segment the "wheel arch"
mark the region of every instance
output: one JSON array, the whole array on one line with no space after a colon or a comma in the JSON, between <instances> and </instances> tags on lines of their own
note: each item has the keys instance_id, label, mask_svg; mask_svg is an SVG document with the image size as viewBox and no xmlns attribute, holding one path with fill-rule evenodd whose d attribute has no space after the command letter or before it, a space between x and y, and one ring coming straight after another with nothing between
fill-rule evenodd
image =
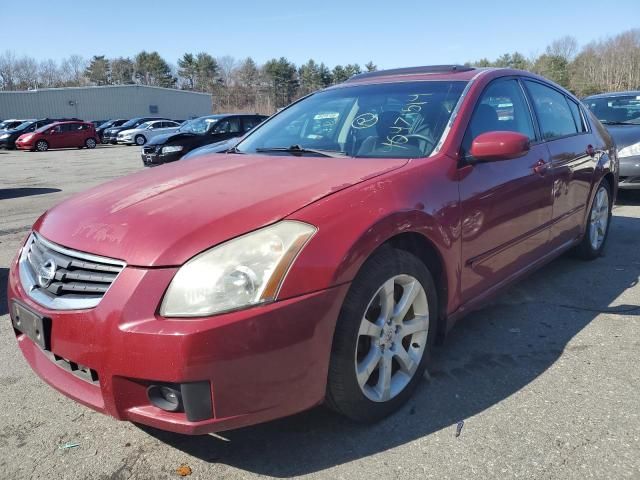
<instances>
[{"instance_id":1,"label":"wheel arch","mask_svg":"<svg viewBox=\"0 0 640 480\"><path fill-rule=\"evenodd\" d=\"M438 304L437 336L439 341L442 341L446 332L446 318L448 295L448 275L445 266L444 260L440 252L433 242L427 237L421 233L414 231L409 231L396 234L388 239L372 252L371 256L381 249L390 247L408 252L420 259L423 264L427 267L433 276L437 292Z\"/></svg>"}]
</instances>

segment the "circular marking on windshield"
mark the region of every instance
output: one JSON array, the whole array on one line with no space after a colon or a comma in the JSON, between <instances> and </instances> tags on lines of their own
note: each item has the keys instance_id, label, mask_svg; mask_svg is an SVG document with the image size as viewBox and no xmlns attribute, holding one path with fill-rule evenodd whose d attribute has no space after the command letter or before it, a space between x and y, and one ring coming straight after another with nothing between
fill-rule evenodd
<instances>
[{"instance_id":1,"label":"circular marking on windshield","mask_svg":"<svg viewBox=\"0 0 640 480\"><path fill-rule=\"evenodd\" d=\"M369 128L375 125L378 121L378 114L374 113L367 112L360 115L355 118L352 123L352 128L357 129L362 129Z\"/></svg>"}]
</instances>

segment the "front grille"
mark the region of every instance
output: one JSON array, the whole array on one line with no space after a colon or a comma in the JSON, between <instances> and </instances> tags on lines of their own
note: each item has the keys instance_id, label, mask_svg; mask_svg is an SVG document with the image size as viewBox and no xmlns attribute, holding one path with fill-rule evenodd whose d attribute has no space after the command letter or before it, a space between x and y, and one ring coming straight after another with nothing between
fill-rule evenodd
<instances>
[{"instance_id":1,"label":"front grille","mask_svg":"<svg viewBox=\"0 0 640 480\"><path fill-rule=\"evenodd\" d=\"M20 261L20 277L24 288L33 299L44 306L54 309L74 309L89 308L97 305L108 289L125 266L124 262L68 249L50 242L34 233L25 244Z\"/></svg>"}]
</instances>

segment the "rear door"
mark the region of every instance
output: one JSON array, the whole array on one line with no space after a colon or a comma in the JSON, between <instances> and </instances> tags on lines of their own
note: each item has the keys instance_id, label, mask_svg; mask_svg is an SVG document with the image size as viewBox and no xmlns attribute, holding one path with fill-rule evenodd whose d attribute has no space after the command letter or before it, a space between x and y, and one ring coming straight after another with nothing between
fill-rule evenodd
<instances>
[{"instance_id":1,"label":"rear door","mask_svg":"<svg viewBox=\"0 0 640 480\"><path fill-rule=\"evenodd\" d=\"M63 125L62 132L63 130L63 147L75 147L80 146L83 144L81 128L83 124L77 123L70 123Z\"/></svg>"},{"instance_id":2,"label":"rear door","mask_svg":"<svg viewBox=\"0 0 640 480\"><path fill-rule=\"evenodd\" d=\"M603 145L596 145L598 140L588 129L581 106L561 91L543 83L526 79L525 84L536 114L540 130L550 152L551 164L550 172L554 180L553 193L554 197L553 214L553 225L551 230L550 247L557 248L573 241L581 235L589 196L592 186L593 172L597 164L596 151L601 149Z\"/></svg>"},{"instance_id":3,"label":"rear door","mask_svg":"<svg viewBox=\"0 0 640 480\"><path fill-rule=\"evenodd\" d=\"M553 185L552 176L538 166L549 161L548 150L536 129L531 109L519 80L513 77L494 80L483 91L469 123L462 145L462 154L467 156L473 140L482 133L493 131L514 131L526 135L531 141L530 151L519 158L489 162L478 162L465 165L459 171L459 181L462 215L461 231L462 241L462 269L461 284L464 302L483 296L543 256L547 250L553 203L552 191Z\"/></svg>"}]
</instances>

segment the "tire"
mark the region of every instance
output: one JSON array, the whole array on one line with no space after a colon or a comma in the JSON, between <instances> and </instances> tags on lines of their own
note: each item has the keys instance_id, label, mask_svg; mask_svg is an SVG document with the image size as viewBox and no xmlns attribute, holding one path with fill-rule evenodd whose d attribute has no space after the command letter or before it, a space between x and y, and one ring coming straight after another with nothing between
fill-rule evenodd
<instances>
[{"instance_id":1,"label":"tire","mask_svg":"<svg viewBox=\"0 0 640 480\"><path fill-rule=\"evenodd\" d=\"M48 150L49 146L48 142L44 140L41 140L37 141L35 146L35 150L40 152L44 152Z\"/></svg>"},{"instance_id":2,"label":"tire","mask_svg":"<svg viewBox=\"0 0 640 480\"><path fill-rule=\"evenodd\" d=\"M592 260L597 258L602 255L610 229L610 224L612 213L611 190L608 181L603 179L598 186L591 208L587 217L584 236L581 242L575 249L575 254L580 258L587 260Z\"/></svg>"},{"instance_id":3,"label":"tire","mask_svg":"<svg viewBox=\"0 0 640 480\"><path fill-rule=\"evenodd\" d=\"M139 146L143 146L146 142L146 138L142 135L137 135L134 140L136 145Z\"/></svg>"},{"instance_id":4,"label":"tire","mask_svg":"<svg viewBox=\"0 0 640 480\"><path fill-rule=\"evenodd\" d=\"M436 335L438 305L434 280L426 266L415 256L407 252L385 247L370 258L361 269L351 286L343 304L335 330L329 368L326 402L330 408L358 422L370 422L379 420L391 414L407 401L422 379ZM405 299L413 298L410 292L414 292L415 296L403 317L384 321L389 318L385 311L393 313L393 309ZM384 302L384 292L390 292L391 302ZM385 370L390 376L389 383L383 380ZM402 335L410 328L416 332ZM407 355L399 356L401 348ZM361 372L359 381L357 371Z\"/></svg>"},{"instance_id":5,"label":"tire","mask_svg":"<svg viewBox=\"0 0 640 480\"><path fill-rule=\"evenodd\" d=\"M97 142L94 138L89 138L85 140L85 145L87 149L92 149L96 148Z\"/></svg>"}]
</instances>

